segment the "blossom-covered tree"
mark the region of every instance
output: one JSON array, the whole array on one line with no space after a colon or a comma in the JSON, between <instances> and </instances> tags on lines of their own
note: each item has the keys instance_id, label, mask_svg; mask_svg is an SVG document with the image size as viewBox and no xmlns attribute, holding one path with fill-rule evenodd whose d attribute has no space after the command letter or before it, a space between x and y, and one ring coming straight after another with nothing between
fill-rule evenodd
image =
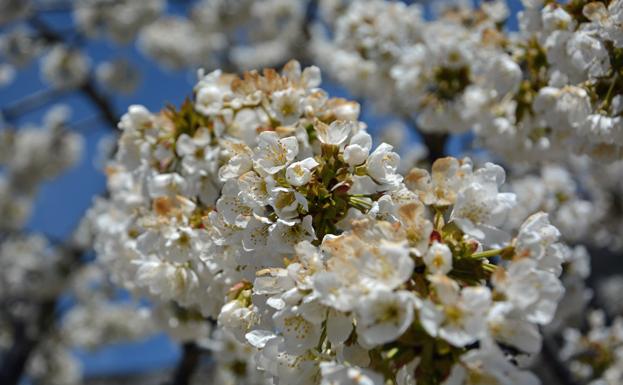
<instances>
[{"instance_id":1,"label":"blossom-covered tree","mask_svg":"<svg viewBox=\"0 0 623 385\"><path fill-rule=\"evenodd\" d=\"M37 59L48 90L2 108L5 127L0 133L0 299L0 383L17 384L24 375L36 384L78 384L81 374L71 348L93 349L112 342L138 339L162 330L182 347L182 356L169 382L178 385L204 381L227 384L524 385L558 383L613 385L622 383L620 275L609 265L609 278L591 272L591 253L597 270L623 249L622 202L623 0L522 0L522 10L514 15L504 0L419 2L375 0L201 0L180 4L172 1L80 0L72 2L0 0L0 56L0 81L7 84L18 69ZM50 109L41 128L23 127L20 116L69 92L86 97L116 135L102 154L108 192L98 196L69 240L57 240L24 229L40 185L76 163L84 147L78 124L71 124L65 108ZM141 70L126 57L91 55L83 43L94 38L122 47L133 42L143 55L167 71L196 70L197 79L186 100L166 105L166 94L158 111L133 103L119 118L113 95L132 93L140 84ZM73 24L69 33L58 29L45 14L69 11ZM392 119L387 126L365 119L370 110ZM120 289L132 295L130 302L116 302L114 293ZM75 306L61 311L62 297L75 297ZM348 91L349 97L331 96L337 84ZM461 149L451 150L450 142L461 141Z\"/></svg>"}]
</instances>

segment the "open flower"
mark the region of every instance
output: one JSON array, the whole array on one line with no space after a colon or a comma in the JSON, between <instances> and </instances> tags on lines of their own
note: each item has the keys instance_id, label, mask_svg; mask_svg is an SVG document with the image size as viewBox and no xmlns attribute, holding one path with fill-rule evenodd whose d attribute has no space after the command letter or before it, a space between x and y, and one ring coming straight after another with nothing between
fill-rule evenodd
<instances>
[{"instance_id":1,"label":"open flower","mask_svg":"<svg viewBox=\"0 0 623 385\"><path fill-rule=\"evenodd\" d=\"M335 121L328 125L318 121L316 124L316 129L320 142L327 145L334 145L341 146L357 127L357 122L339 121Z\"/></svg>"},{"instance_id":2,"label":"open flower","mask_svg":"<svg viewBox=\"0 0 623 385\"><path fill-rule=\"evenodd\" d=\"M491 303L491 291L485 287L467 287L460 290L456 282L444 276L433 276L431 280L439 301L438 305L429 300L422 301L419 308L420 312L420 321L425 330L432 336L438 336L455 346L465 346L477 340L484 330L486 313Z\"/></svg>"},{"instance_id":3,"label":"open flower","mask_svg":"<svg viewBox=\"0 0 623 385\"><path fill-rule=\"evenodd\" d=\"M292 162L298 153L298 143L296 137L287 137L282 139L274 132L270 131L266 131L259 134L258 145L258 149L255 154L254 161L260 169L269 174L274 174L283 169Z\"/></svg>"},{"instance_id":4,"label":"open flower","mask_svg":"<svg viewBox=\"0 0 623 385\"><path fill-rule=\"evenodd\" d=\"M488 163L464 182L463 186L459 191L450 218L466 233L488 245L495 246L509 240L510 236L498 227L503 225L510 210L515 202L515 195L511 193L499 193L499 186L504 182L505 174L503 169L499 166Z\"/></svg>"},{"instance_id":5,"label":"open flower","mask_svg":"<svg viewBox=\"0 0 623 385\"><path fill-rule=\"evenodd\" d=\"M355 311L357 315L357 329L365 344L372 346L382 344L396 339L407 330L413 321L414 309L414 299L411 293L404 291L393 292L384 290L375 290L361 299Z\"/></svg>"},{"instance_id":6,"label":"open flower","mask_svg":"<svg viewBox=\"0 0 623 385\"><path fill-rule=\"evenodd\" d=\"M208 129L203 128L198 130L192 138L186 134L182 134L178 139L176 145L176 151L179 156L183 158L182 165L187 173L204 175L216 172L217 162L217 152L210 147L211 141L211 135Z\"/></svg>"},{"instance_id":7,"label":"open flower","mask_svg":"<svg viewBox=\"0 0 623 385\"><path fill-rule=\"evenodd\" d=\"M307 158L301 161L292 163L286 170L286 180L293 186L301 186L306 184L310 181L312 172L314 168L318 166L318 162L313 158Z\"/></svg>"}]
</instances>

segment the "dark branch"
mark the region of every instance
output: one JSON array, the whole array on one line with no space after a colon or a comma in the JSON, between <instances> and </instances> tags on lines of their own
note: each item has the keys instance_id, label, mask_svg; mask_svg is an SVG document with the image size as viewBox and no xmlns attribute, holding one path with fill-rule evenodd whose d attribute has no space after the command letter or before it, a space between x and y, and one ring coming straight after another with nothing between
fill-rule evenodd
<instances>
[{"instance_id":1,"label":"dark branch","mask_svg":"<svg viewBox=\"0 0 623 385\"><path fill-rule=\"evenodd\" d=\"M410 116L405 116L404 121L421 137L423 144L427 147L428 153L427 158L430 164L431 164L436 160L445 156L445 148L449 135L446 133L423 133L417 128L417 124L414 119Z\"/></svg>"},{"instance_id":2,"label":"dark branch","mask_svg":"<svg viewBox=\"0 0 623 385\"><path fill-rule=\"evenodd\" d=\"M115 112L113 107L109 100L100 93L98 91L95 86L95 82L92 76L89 76L84 83L79 89L100 111L102 117L110 124L111 128L116 128L119 118ZM64 37L59 33L47 25L45 22L35 15L30 20L31 25L39 34L43 39L51 43L67 43Z\"/></svg>"},{"instance_id":3,"label":"dark branch","mask_svg":"<svg viewBox=\"0 0 623 385\"><path fill-rule=\"evenodd\" d=\"M36 319L33 326L29 324L27 319L15 319L13 323L13 342L12 346L2 357L2 362L0 362L0 384L5 385L19 385L30 356L37 347L42 339L55 327L57 318L56 310L59 302L59 298L53 298L34 305L37 307ZM63 247L66 254L65 263L60 267L61 271L65 272L66 280L69 280L71 276L78 268L82 263L82 257L84 250L73 246Z\"/></svg>"},{"instance_id":4,"label":"dark branch","mask_svg":"<svg viewBox=\"0 0 623 385\"><path fill-rule=\"evenodd\" d=\"M576 383L572 378L569 371L564 366L561 362L558 356L555 342L549 337L545 336L543 340L543 345L541 355L545 362L542 363L542 368L550 372L557 380L559 384L570 385L575 385Z\"/></svg>"},{"instance_id":5,"label":"dark branch","mask_svg":"<svg viewBox=\"0 0 623 385\"><path fill-rule=\"evenodd\" d=\"M115 113L113 108L108 99L104 97L99 93L97 91L92 80L90 78L80 89L100 111L104 119L110 124L112 128L116 128L119 121L118 117Z\"/></svg>"},{"instance_id":6,"label":"dark branch","mask_svg":"<svg viewBox=\"0 0 623 385\"><path fill-rule=\"evenodd\" d=\"M53 323L55 304L54 299L41 304L36 322L36 330L40 333L32 333L27 322L23 320L19 320L15 322L13 327L14 339L12 347L3 357L2 363L0 366L0 383L4 385L17 385L20 381L31 353L35 350L40 340L41 335L47 331L49 325Z\"/></svg>"},{"instance_id":7,"label":"dark branch","mask_svg":"<svg viewBox=\"0 0 623 385\"><path fill-rule=\"evenodd\" d=\"M193 377L199 366L202 350L193 342L185 342L182 347L182 356L173 374L173 380L167 385L190 385Z\"/></svg>"},{"instance_id":8,"label":"dark branch","mask_svg":"<svg viewBox=\"0 0 623 385\"><path fill-rule=\"evenodd\" d=\"M422 139L428 150L428 154L427 158L431 164L436 160L445 156L445 145L449 136L448 134L430 133L421 133Z\"/></svg>"}]
</instances>

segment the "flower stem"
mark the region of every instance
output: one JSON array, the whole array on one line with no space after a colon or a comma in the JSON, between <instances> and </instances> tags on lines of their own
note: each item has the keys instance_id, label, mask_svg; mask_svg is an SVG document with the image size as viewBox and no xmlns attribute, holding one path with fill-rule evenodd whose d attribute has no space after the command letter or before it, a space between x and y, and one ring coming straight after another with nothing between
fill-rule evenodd
<instances>
[{"instance_id":1,"label":"flower stem","mask_svg":"<svg viewBox=\"0 0 623 385\"><path fill-rule=\"evenodd\" d=\"M511 246L507 246L507 247L489 250L471 254L468 258L478 259L495 257L500 255L507 251L511 250L512 248Z\"/></svg>"},{"instance_id":2,"label":"flower stem","mask_svg":"<svg viewBox=\"0 0 623 385\"><path fill-rule=\"evenodd\" d=\"M354 196L350 196L349 198L349 202L352 207L356 208L364 213L371 209L372 205L368 200Z\"/></svg>"},{"instance_id":3,"label":"flower stem","mask_svg":"<svg viewBox=\"0 0 623 385\"><path fill-rule=\"evenodd\" d=\"M605 98L601 107L607 113L610 108L614 94L613 92L618 80L619 75L619 71L616 71L611 82L610 86L607 91Z\"/></svg>"},{"instance_id":4,"label":"flower stem","mask_svg":"<svg viewBox=\"0 0 623 385\"><path fill-rule=\"evenodd\" d=\"M497 265L489 264L490 263L486 263L482 265L482 268L486 271L490 273L493 273L498 267Z\"/></svg>"}]
</instances>

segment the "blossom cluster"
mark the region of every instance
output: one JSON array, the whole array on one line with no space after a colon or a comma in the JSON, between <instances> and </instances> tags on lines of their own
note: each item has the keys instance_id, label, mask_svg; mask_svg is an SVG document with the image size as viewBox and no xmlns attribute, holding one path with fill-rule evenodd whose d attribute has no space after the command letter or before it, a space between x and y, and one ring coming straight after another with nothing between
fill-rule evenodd
<instances>
[{"instance_id":1,"label":"blossom cluster","mask_svg":"<svg viewBox=\"0 0 623 385\"><path fill-rule=\"evenodd\" d=\"M608 385L621 383L621 320L608 318L621 313L621 278L591 281L591 255L607 258L602 249L623 250L623 138L620 134L623 0L525 0L517 17L519 31L511 33L506 25L510 14L505 1L437 0L433 2L366 0L202 0L183 5L163 0L81 0L68 3L0 0L0 86L39 57L41 76L50 89L2 108L0 139L0 299L7 309L0 314L0 355L11 355L20 342L22 324L38 342L24 368L34 384L79 384L81 368L70 349L92 350L109 343L140 339L162 330L187 348L213 352L212 382L227 384L380 384L386 385L539 384L531 370L544 343L567 366L579 384ZM88 39L106 39L117 46L136 42L139 52L167 69L203 68L189 99L156 112L133 104L118 124L120 136L105 167L109 194L98 198L69 242L47 240L24 230L40 185L73 166L81 155L82 141L62 109L53 110L39 127L11 127L26 113L74 90L89 98L108 122L117 120L109 92L132 93L142 77L132 60L115 56L101 61L85 49ZM321 86L320 69L286 61L292 57L321 67L359 101L331 97ZM391 125L368 128L360 114L361 105L392 115ZM66 32L45 14L68 11L74 22ZM444 158L460 140L470 158ZM97 255L94 264L79 256L93 244ZM599 303L607 312L590 313L585 331L587 309ZM117 299L118 287L131 291L132 299ZM238 71L286 64L282 70ZM66 295L73 297L71 309L61 306ZM419 135L423 145L414 144L411 135ZM593 270L600 274L602 259Z\"/></svg>"},{"instance_id":2,"label":"blossom cluster","mask_svg":"<svg viewBox=\"0 0 623 385\"><path fill-rule=\"evenodd\" d=\"M275 65L293 57L313 59L356 95L370 98L379 106L400 116L415 117L420 131L457 133L473 130L481 143L505 159L524 162L547 159L564 160L571 149L599 160L621 159L622 137L619 132L620 87L622 2L618 0L600 1L579 1L523 0L524 9L517 16L520 31L513 33L503 26L510 15L505 0L483 1L476 9L466 1L443 1L434 19L426 18L422 5L383 0L323 1L274 0L248 1L202 0L193 5L187 15L169 14L164 0L134 1L83 0L73 3L73 16L78 32L92 38L104 35L120 45L135 41L142 52L165 67L176 69L192 67L224 68L230 71ZM92 62L77 46L63 40L50 42L30 29L17 25L0 37L0 53L6 61L2 73L8 77L12 67L20 67L43 54L41 74L53 87L71 88L83 85L88 79ZM128 61L113 58L97 64L95 74L104 87L117 92L129 92L138 84L139 73ZM5 7L6 23L22 20L32 13L31 2L7 1Z\"/></svg>"},{"instance_id":3,"label":"blossom cluster","mask_svg":"<svg viewBox=\"0 0 623 385\"><path fill-rule=\"evenodd\" d=\"M352 228L339 235L326 236L318 247L304 241L298 245L294 256L284 267L261 270L251 288L243 291L224 307L219 319L228 321L237 314L245 314L241 321L222 327L251 327L245 338L260 351L256 362L276 379L274 383L291 383L296 378L301 383L355 383L360 376L375 384L393 383L398 384L464 384L476 375L498 384L510 377L513 384L539 383L535 376L519 369L505 359L510 352L537 353L540 349L541 337L537 326L551 321L563 292L558 276L567 251L557 240L559 234L542 212L529 217L513 239L496 227L508 212L513 196L496 191L503 179L503 170L491 164L473 171L470 163L447 158L436 161L431 177L422 170L412 170L401 200L394 203L394 215L368 213L366 217L352 222ZM246 302L256 316L250 317L239 310ZM499 257L495 265L486 258Z\"/></svg>"},{"instance_id":4,"label":"blossom cluster","mask_svg":"<svg viewBox=\"0 0 623 385\"><path fill-rule=\"evenodd\" d=\"M557 241L560 235L544 213L533 214L517 228L507 224L517 199L513 193L502 192L505 170L491 163L476 168L469 159L439 158L430 171L414 168L403 177L398 171L400 158L386 142L375 147L364 123L358 121L359 104L330 96L320 88L320 71L315 67L302 68L293 60L279 73L273 70L249 71L240 77L217 71L201 75L192 95L180 108L169 107L155 114L140 106L132 106L118 125L122 131L114 160L107 167L110 197L98 200L90 213L99 261L112 271L113 280L138 296L147 296L155 306L152 312L159 325L182 341L196 341L223 353L221 378L234 378L233 364L250 383L356 383L364 380L377 384L462 384L477 375L497 382L509 376L518 384L539 383L534 375L517 367L510 359L519 353L534 354L540 350L541 338L538 326L551 322L564 290L558 277L570 250ZM210 320L216 321L218 329L211 333Z\"/></svg>"},{"instance_id":5,"label":"blossom cluster","mask_svg":"<svg viewBox=\"0 0 623 385\"><path fill-rule=\"evenodd\" d=\"M182 68L191 66L234 67L243 69L258 68L285 62L288 58L296 56L305 31L300 27L304 22L306 6L306 1L280 0L241 1L213 0L202 0L193 5L188 17L165 15L142 30L139 36L138 46L150 57L170 68Z\"/></svg>"},{"instance_id":6,"label":"blossom cluster","mask_svg":"<svg viewBox=\"0 0 623 385\"><path fill-rule=\"evenodd\" d=\"M46 335L38 343L26 364L26 373L34 384L77 385L81 383L82 373L81 364L73 352L76 348L93 350L111 343L139 340L154 333L156 329L150 319L147 309L131 302L119 303L111 293L116 293L107 281L107 270L94 264L78 268L80 261L76 259L75 252L51 243L41 235L12 235L0 241L0 302L4 305L0 322L0 350L7 352L22 332L14 326L22 324L33 333L37 332L37 322L51 322L49 312L54 313L57 297L71 295L74 304L59 320L60 325L48 327Z\"/></svg>"},{"instance_id":7,"label":"blossom cluster","mask_svg":"<svg viewBox=\"0 0 623 385\"><path fill-rule=\"evenodd\" d=\"M132 290L147 291L162 304L171 302L197 316L217 318L226 290L241 279L252 279L256 270L274 263L290 253L297 241L318 239L335 228L353 210L370 208L372 200L363 196L380 195L393 188L402 179L395 173L398 158L387 144L371 152L371 139L362 123L357 123L358 104L332 97L316 87L320 84L319 72L313 66L302 71L298 63L290 62L281 75L269 69L261 75L253 71L240 78L217 71L203 76L195 88L194 101L188 101L178 110L170 108L159 114L151 114L144 107L132 106L119 125L123 130L115 161L108 168L111 199L97 203L93 213L98 236L96 245L100 258L118 273L118 283ZM199 333L202 329L194 327L187 330ZM273 258L264 255L270 248Z\"/></svg>"},{"instance_id":8,"label":"blossom cluster","mask_svg":"<svg viewBox=\"0 0 623 385\"><path fill-rule=\"evenodd\" d=\"M621 159L619 124L621 26L623 1L523 1L524 9L518 16L520 30L517 34L508 33L503 26L509 12L504 1L483 2L476 10L463 2L446 8L432 21L424 20L419 6L397 2L376 0L372 1L354 1L338 11L328 33L318 32L314 43L317 60L336 78L354 92L377 100L380 106L402 115L416 114L418 126L424 132L460 132L473 129L481 142L504 158L516 161L531 159L565 159L569 149L602 160ZM336 2L326 2L329 9Z\"/></svg>"},{"instance_id":9,"label":"blossom cluster","mask_svg":"<svg viewBox=\"0 0 623 385\"><path fill-rule=\"evenodd\" d=\"M401 2L367 1L354 1L335 21L332 39L328 40L320 34L314 42L316 59L327 68L331 74L357 94L364 95L378 101L383 109L397 112L402 115L410 115L417 111L418 128L425 132L464 132L473 127L484 105L490 105L515 91L522 72L509 55L497 48L495 38L496 26L507 14L498 10L501 2L487 3L482 13L452 12L434 21L425 21L419 4L406 5Z\"/></svg>"},{"instance_id":10,"label":"blossom cluster","mask_svg":"<svg viewBox=\"0 0 623 385\"><path fill-rule=\"evenodd\" d=\"M599 222L606 216L605 207L609 206L598 197L586 197L581 193L578 184L570 170L558 164L546 164L540 169L538 174L529 174L515 177L510 184L510 189L518 196L518 204L512 211L509 225L516 226L530 214L538 210L548 212L553 223L568 241L588 240Z\"/></svg>"},{"instance_id":11,"label":"blossom cluster","mask_svg":"<svg viewBox=\"0 0 623 385\"><path fill-rule=\"evenodd\" d=\"M115 55L103 59L90 57L80 42L85 39L105 39L122 47L134 42L145 56L167 69L206 68L250 69L283 63L290 58L307 55L301 44L310 35L304 26L308 5L306 1L290 0L233 1L225 0L204 0L193 3L186 15L169 12L166 0L131 1L81 0L69 3L75 37L67 39L46 24L45 18L40 18L38 9L46 6L36 2L7 0L0 3L0 25L9 27L0 36L0 86L9 83L15 76L16 70L24 67L36 58L41 57L41 75L43 80L53 87L65 90L78 88L91 81L91 68L95 67L94 76L106 90L118 93L127 93L135 91L141 76L133 63Z\"/></svg>"},{"instance_id":12,"label":"blossom cluster","mask_svg":"<svg viewBox=\"0 0 623 385\"><path fill-rule=\"evenodd\" d=\"M552 222L561 232L563 239L567 242L617 251L623 247L620 228L620 218L622 214L620 207L620 199L622 190L623 163L619 161L606 164L584 157L570 156L568 162L546 162L526 168L519 166L511 169L508 190L517 194L517 204L511 212L507 225L510 229L517 226L531 213L538 210L548 213Z\"/></svg>"},{"instance_id":13,"label":"blossom cluster","mask_svg":"<svg viewBox=\"0 0 623 385\"><path fill-rule=\"evenodd\" d=\"M0 129L0 230L5 231L17 230L23 227L30 214L35 197L40 185L44 182L54 178L74 165L80 158L83 146L83 141L80 135L70 131L67 127L67 122L69 111L66 107L60 106L50 110L44 118L42 128L33 125L21 127L17 129L9 127Z\"/></svg>"},{"instance_id":14,"label":"blossom cluster","mask_svg":"<svg viewBox=\"0 0 623 385\"><path fill-rule=\"evenodd\" d=\"M581 384L600 385L612 385L621 383L623 379L623 319L617 317L611 324L607 323L605 314L601 311L593 311L588 315L589 330L584 333L578 329L572 328L566 329L563 334L564 344L560 354L561 359L566 362L575 379Z\"/></svg>"}]
</instances>

